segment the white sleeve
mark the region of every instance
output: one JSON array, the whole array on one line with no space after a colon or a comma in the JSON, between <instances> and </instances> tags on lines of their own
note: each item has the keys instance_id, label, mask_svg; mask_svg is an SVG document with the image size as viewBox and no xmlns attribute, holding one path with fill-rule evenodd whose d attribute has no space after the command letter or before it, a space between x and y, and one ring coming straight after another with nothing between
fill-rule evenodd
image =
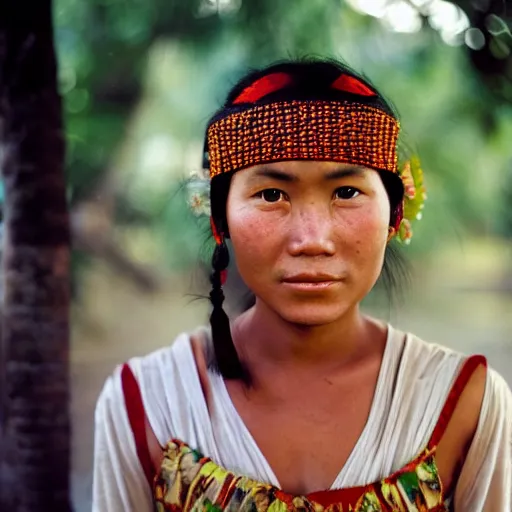
<instances>
[{"instance_id":1,"label":"white sleeve","mask_svg":"<svg viewBox=\"0 0 512 512\"><path fill-rule=\"evenodd\" d=\"M93 476L93 487L92 512L153 512L154 508L150 487L147 481L136 451L135 442L126 411L120 376L120 368L117 368L113 375L107 380L97 402L95 414L95 434Z\"/></svg>"},{"instance_id":2,"label":"white sleeve","mask_svg":"<svg viewBox=\"0 0 512 512\"><path fill-rule=\"evenodd\" d=\"M486 386L478 428L459 478L455 494L455 512L512 512L512 392L503 378L493 370L489 368L487 377Z\"/></svg>"}]
</instances>

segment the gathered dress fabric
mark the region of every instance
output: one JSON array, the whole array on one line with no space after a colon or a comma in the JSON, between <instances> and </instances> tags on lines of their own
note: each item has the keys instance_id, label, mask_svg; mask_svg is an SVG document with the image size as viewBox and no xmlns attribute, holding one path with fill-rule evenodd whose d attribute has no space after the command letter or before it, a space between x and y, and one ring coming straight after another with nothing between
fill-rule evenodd
<instances>
[{"instance_id":1,"label":"gathered dress fabric","mask_svg":"<svg viewBox=\"0 0 512 512\"><path fill-rule=\"evenodd\" d=\"M211 402L207 407L188 334L181 334L172 345L118 367L105 384L96 407L93 501L93 511L223 511L267 511L309 510L317 512L417 511L512 512L512 393L501 376L489 367L478 427L452 497L445 496L435 462L435 450L454 409L457 399L474 370L486 360L480 356L468 357L438 345L432 344L388 326L388 336L370 412L365 426L347 461L330 487L305 496L296 496L284 492L271 468L235 409L221 375L209 371ZM152 474L144 428L148 421L164 451L162 466L156 474ZM211 357L210 344L206 343L207 357ZM197 334L209 339L208 330Z\"/></svg>"}]
</instances>

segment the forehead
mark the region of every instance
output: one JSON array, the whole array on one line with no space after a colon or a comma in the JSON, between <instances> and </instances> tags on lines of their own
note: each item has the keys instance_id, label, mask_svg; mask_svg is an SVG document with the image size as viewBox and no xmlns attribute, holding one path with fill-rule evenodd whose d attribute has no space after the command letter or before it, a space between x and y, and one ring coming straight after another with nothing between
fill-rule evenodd
<instances>
[{"instance_id":1,"label":"forehead","mask_svg":"<svg viewBox=\"0 0 512 512\"><path fill-rule=\"evenodd\" d=\"M239 176L244 181L251 182L269 178L284 181L296 182L318 180L332 180L355 176L363 178L371 178L379 175L373 170L365 167L330 161L306 160L290 160L257 165L248 168L234 174Z\"/></svg>"}]
</instances>

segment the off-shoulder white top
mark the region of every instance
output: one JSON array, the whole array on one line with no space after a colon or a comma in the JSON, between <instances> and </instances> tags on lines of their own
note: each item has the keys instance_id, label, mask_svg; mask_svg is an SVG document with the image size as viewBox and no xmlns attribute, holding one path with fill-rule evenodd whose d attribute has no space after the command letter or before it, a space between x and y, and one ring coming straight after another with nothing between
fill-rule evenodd
<instances>
[{"instance_id":1,"label":"off-shoulder white top","mask_svg":"<svg viewBox=\"0 0 512 512\"><path fill-rule=\"evenodd\" d=\"M349 458L330 489L336 489L363 485L380 480L398 470L419 453L431 436L452 385L467 356L438 345L425 342L410 334L405 334L389 326L387 342L370 413L365 427ZM173 437L201 451L221 466L259 481L280 487L275 475L238 414L230 398L222 378L214 372L210 374L212 404L207 409L188 335L183 333L171 345L143 357L130 360L129 364L139 384L146 415L162 447ZM478 428L453 496L453 507L456 512L512 512L512 392L502 377L489 368ZM125 404L119 367L106 382L97 403L95 419L95 434L93 512L148 512L154 510L152 494L139 460Z\"/></svg>"}]
</instances>

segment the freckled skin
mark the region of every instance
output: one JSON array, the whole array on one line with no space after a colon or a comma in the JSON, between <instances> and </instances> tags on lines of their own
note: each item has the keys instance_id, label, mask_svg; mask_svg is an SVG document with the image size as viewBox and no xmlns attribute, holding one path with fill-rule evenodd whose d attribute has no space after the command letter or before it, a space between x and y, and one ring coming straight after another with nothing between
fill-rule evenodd
<instances>
[{"instance_id":1,"label":"freckled skin","mask_svg":"<svg viewBox=\"0 0 512 512\"><path fill-rule=\"evenodd\" d=\"M232 179L227 205L228 226L240 274L257 298L256 306L263 304L283 319L293 324L313 326L335 322L354 309L373 287L382 269L390 216L390 208L388 196L378 173L370 169L363 169L357 174L326 180L328 174L341 169L355 169L351 166L332 162L304 161L288 161L253 167L236 173ZM326 273L341 279L328 289L304 292L291 289L282 283L284 277L301 273ZM294 179L289 182L273 176L260 176L262 169L275 170Z\"/></svg>"}]
</instances>

